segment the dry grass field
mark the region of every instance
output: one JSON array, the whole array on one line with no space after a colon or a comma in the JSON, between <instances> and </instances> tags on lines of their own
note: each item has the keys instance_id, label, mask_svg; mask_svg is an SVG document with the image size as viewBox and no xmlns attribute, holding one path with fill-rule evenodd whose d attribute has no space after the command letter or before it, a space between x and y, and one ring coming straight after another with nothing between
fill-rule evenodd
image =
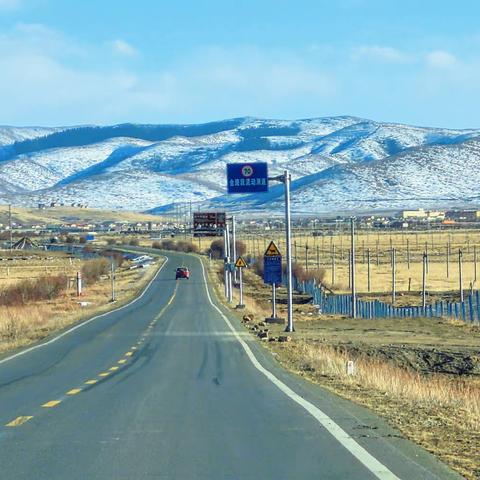
<instances>
[{"instance_id":1,"label":"dry grass field","mask_svg":"<svg viewBox=\"0 0 480 480\"><path fill-rule=\"evenodd\" d=\"M478 455L480 440L480 359L478 348L480 341L480 328L444 319L392 319L358 320L337 316L320 316L312 305L302 303L304 299L295 294L294 315L296 330L290 342L269 341L264 344L286 368L344 397L366 406L376 412L406 436L436 455L469 480L480 478L480 459ZM245 271L244 301L246 308L240 315L249 314L255 319L246 325L254 335L265 328L261 321L271 313L270 290L253 271ZM223 293L221 282L221 262L210 263L209 273L222 299ZM267 324L269 339L276 339L285 334L283 325ZM279 289L278 315L286 318L284 289ZM346 364L349 359L355 362L355 375L347 375ZM238 301L238 289L234 297L233 308Z\"/></svg>"},{"instance_id":2,"label":"dry grass field","mask_svg":"<svg viewBox=\"0 0 480 480\"><path fill-rule=\"evenodd\" d=\"M105 210L89 208L59 207L53 207L42 210L34 208L26 208L13 206L12 209L12 220L24 224L33 224L37 223L54 224L61 224L75 221L84 223L95 222L116 221L123 222L159 222L162 217L135 212L114 210ZM0 223L8 224L8 205L0 205Z\"/></svg>"},{"instance_id":3,"label":"dry grass field","mask_svg":"<svg viewBox=\"0 0 480 480\"><path fill-rule=\"evenodd\" d=\"M138 293L155 274L163 261L157 260L155 265L147 269L129 269L127 262L116 270L116 302L111 304L111 283L108 276L101 277L99 281L84 286L82 297L77 297L74 280L76 272L80 270L84 262L78 259L71 260L62 254L52 255L49 251L47 258L43 252L37 255L29 253L25 255L25 260L18 259L11 261L9 267L0 266L0 290L20 282L27 278L32 280L45 276L62 274L69 278L69 286L59 297L21 305L0 307L0 354L30 344L83 319L113 309L134 298ZM3 259L10 257L10 252L4 252ZM7 276L5 268L10 268L10 272ZM0 265L7 261L3 260Z\"/></svg>"},{"instance_id":4,"label":"dry grass field","mask_svg":"<svg viewBox=\"0 0 480 480\"><path fill-rule=\"evenodd\" d=\"M419 303L419 293L422 288L423 254L427 252L426 290L431 293L450 292L454 295L458 295L460 286L458 251L462 251L462 283L463 289L477 288L480 281L480 230L451 230L453 231L397 232L358 231L355 237L356 251L355 259L356 283L358 294L387 294L391 292L393 279L392 264L392 249L395 249L395 277L396 291L407 297L411 304ZM337 293L348 293L350 286L349 277L350 235L346 232L327 232L322 236L315 236L310 232L294 230L292 252L295 261L309 269L323 269L323 283ZM237 237L247 245L247 254L254 256L262 256L270 240L274 240L282 253L286 253L284 233L276 231L268 232L260 231L255 233L239 231ZM191 240L199 245L202 251L208 249L212 239L204 237ZM398 298L400 306L403 299Z\"/></svg>"}]
</instances>

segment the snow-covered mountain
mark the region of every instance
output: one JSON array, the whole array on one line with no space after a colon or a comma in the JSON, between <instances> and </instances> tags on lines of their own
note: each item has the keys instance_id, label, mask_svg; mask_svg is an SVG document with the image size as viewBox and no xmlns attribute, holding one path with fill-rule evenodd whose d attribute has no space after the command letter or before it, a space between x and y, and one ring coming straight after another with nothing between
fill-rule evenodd
<instances>
[{"instance_id":1,"label":"snow-covered mountain","mask_svg":"<svg viewBox=\"0 0 480 480\"><path fill-rule=\"evenodd\" d=\"M163 211L176 202L199 202L203 208L226 208L239 211L272 211L282 209L282 188L275 185L267 194L226 196L226 163L268 161L270 175L278 175L287 167L294 178L292 201L294 211L299 213L330 212L480 204L475 188L480 182L480 130L453 130L382 123L348 116L291 121L242 118L197 125L145 125L127 124L103 127L90 126L61 128L19 127L0 127L0 201L26 205L55 202L67 204L78 203L104 208Z\"/></svg>"}]
</instances>

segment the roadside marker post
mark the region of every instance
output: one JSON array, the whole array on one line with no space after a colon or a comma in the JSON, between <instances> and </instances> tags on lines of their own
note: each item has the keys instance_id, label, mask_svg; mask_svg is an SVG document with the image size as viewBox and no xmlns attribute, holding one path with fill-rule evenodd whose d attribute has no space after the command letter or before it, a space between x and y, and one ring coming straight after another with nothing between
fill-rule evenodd
<instances>
[{"instance_id":1,"label":"roadside marker post","mask_svg":"<svg viewBox=\"0 0 480 480\"><path fill-rule=\"evenodd\" d=\"M82 294L82 275L80 271L78 271L76 275L76 291L77 297L80 297Z\"/></svg>"},{"instance_id":2,"label":"roadside marker post","mask_svg":"<svg viewBox=\"0 0 480 480\"><path fill-rule=\"evenodd\" d=\"M273 241L271 241L264 254L264 283L271 284L272 286L272 317L264 319L269 323L283 323L283 320L277 317L276 306L276 285L281 284L282 280L282 257L279 250Z\"/></svg>"},{"instance_id":3,"label":"roadside marker post","mask_svg":"<svg viewBox=\"0 0 480 480\"><path fill-rule=\"evenodd\" d=\"M287 321L286 332L294 332L293 313L293 292L292 269L291 246L291 219L290 196L291 175L288 170L284 170L283 175L272 177L268 177L268 164L265 162L253 162L251 163L235 163L227 164L227 188L229 194L233 194L267 192L269 187L269 181L277 181L284 184L285 207L286 254L287 278Z\"/></svg>"},{"instance_id":4,"label":"roadside marker post","mask_svg":"<svg viewBox=\"0 0 480 480\"><path fill-rule=\"evenodd\" d=\"M245 308L245 304L243 302L243 268L247 268L247 264L243 258L243 257L239 256L235 263L235 266L239 273L239 283L240 297L239 302L236 307L238 309L243 309Z\"/></svg>"}]
</instances>

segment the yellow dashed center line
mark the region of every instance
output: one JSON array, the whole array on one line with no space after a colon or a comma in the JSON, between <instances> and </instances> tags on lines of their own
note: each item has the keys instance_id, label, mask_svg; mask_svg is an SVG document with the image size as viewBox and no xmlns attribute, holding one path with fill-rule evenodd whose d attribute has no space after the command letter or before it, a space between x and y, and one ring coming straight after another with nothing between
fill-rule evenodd
<instances>
[{"instance_id":1,"label":"yellow dashed center line","mask_svg":"<svg viewBox=\"0 0 480 480\"><path fill-rule=\"evenodd\" d=\"M98 381L99 380L91 379L93 380L89 380L84 383L88 385L93 385L97 383Z\"/></svg>"},{"instance_id":2,"label":"yellow dashed center line","mask_svg":"<svg viewBox=\"0 0 480 480\"><path fill-rule=\"evenodd\" d=\"M124 355L129 357L133 355L133 353L134 352L130 351L126 353L126 354Z\"/></svg>"},{"instance_id":3,"label":"yellow dashed center line","mask_svg":"<svg viewBox=\"0 0 480 480\"><path fill-rule=\"evenodd\" d=\"M5 426L10 427L16 427L22 425L34 417L32 416L20 416L18 417L12 421L6 424Z\"/></svg>"},{"instance_id":4,"label":"yellow dashed center line","mask_svg":"<svg viewBox=\"0 0 480 480\"><path fill-rule=\"evenodd\" d=\"M119 367L118 366L113 366L115 367L111 367L109 370L111 371L115 371L119 369Z\"/></svg>"},{"instance_id":5,"label":"yellow dashed center line","mask_svg":"<svg viewBox=\"0 0 480 480\"><path fill-rule=\"evenodd\" d=\"M56 406L62 402L59 400L52 400L42 405L42 407L47 408L51 408Z\"/></svg>"},{"instance_id":6,"label":"yellow dashed center line","mask_svg":"<svg viewBox=\"0 0 480 480\"><path fill-rule=\"evenodd\" d=\"M127 360L126 359L122 359L118 361L119 364L123 364L126 363Z\"/></svg>"},{"instance_id":7,"label":"yellow dashed center line","mask_svg":"<svg viewBox=\"0 0 480 480\"><path fill-rule=\"evenodd\" d=\"M109 373L111 372L103 372L98 375L101 377L105 377L111 374Z\"/></svg>"},{"instance_id":8,"label":"yellow dashed center line","mask_svg":"<svg viewBox=\"0 0 480 480\"><path fill-rule=\"evenodd\" d=\"M80 388L75 388L70 390L65 394L70 395L75 395L82 391L82 389Z\"/></svg>"}]
</instances>

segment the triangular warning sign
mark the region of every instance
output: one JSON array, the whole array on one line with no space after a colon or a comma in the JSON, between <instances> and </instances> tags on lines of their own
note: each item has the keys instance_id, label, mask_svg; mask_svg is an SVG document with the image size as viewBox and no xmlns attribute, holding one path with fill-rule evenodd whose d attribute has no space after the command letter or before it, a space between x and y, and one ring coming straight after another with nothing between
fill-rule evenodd
<instances>
[{"instance_id":1,"label":"triangular warning sign","mask_svg":"<svg viewBox=\"0 0 480 480\"><path fill-rule=\"evenodd\" d=\"M235 263L235 267L240 268L246 268L247 266L247 265L244 259L240 256L236 261Z\"/></svg>"},{"instance_id":2,"label":"triangular warning sign","mask_svg":"<svg viewBox=\"0 0 480 480\"><path fill-rule=\"evenodd\" d=\"M281 254L279 250L273 241L271 241L264 254L264 256L281 256Z\"/></svg>"}]
</instances>

